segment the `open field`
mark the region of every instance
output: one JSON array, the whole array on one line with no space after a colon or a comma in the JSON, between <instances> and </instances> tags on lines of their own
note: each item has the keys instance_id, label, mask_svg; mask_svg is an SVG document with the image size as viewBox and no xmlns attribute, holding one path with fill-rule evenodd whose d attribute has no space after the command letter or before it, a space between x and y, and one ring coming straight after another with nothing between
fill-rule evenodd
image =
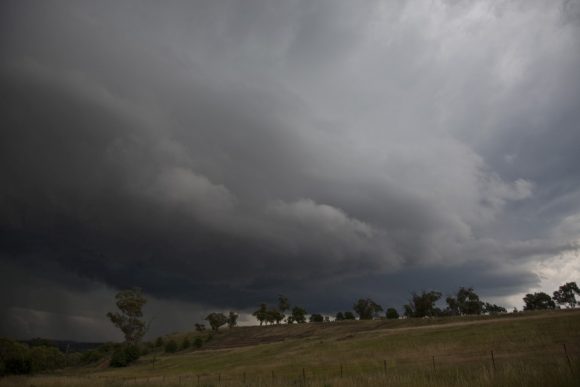
<instances>
[{"instance_id":1,"label":"open field","mask_svg":"<svg viewBox=\"0 0 580 387\"><path fill-rule=\"evenodd\" d=\"M242 327L221 331L200 350L186 350L171 355L156 353L143 357L134 365L122 370L96 366L67 369L58 374L29 377L9 377L0 381L0 386L122 386L184 385L193 386L372 386L378 385L403 386L427 385L432 386L497 386L580 386L580 310L511 314L496 318L488 317L366 321L258 327ZM178 334L174 338L181 338L187 334ZM196 333L188 333L189 337L195 337Z\"/></svg>"}]
</instances>

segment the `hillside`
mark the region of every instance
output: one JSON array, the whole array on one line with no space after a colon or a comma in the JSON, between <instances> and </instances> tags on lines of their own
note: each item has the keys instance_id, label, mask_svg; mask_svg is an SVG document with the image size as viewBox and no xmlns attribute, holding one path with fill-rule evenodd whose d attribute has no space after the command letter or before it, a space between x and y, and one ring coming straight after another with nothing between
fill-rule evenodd
<instances>
[{"instance_id":1,"label":"hillside","mask_svg":"<svg viewBox=\"0 0 580 387\"><path fill-rule=\"evenodd\" d=\"M59 375L41 376L29 378L8 378L0 382L0 386L33 385L37 386L66 384L94 386L133 385L273 386L302 385L316 386L427 385L437 386L464 385L572 386L580 383L580 310L511 314L496 318L488 317L364 321L255 327L242 327L220 331L200 349L189 349L170 355L159 352L142 357L135 365L124 369L114 369L97 366L69 369ZM190 332L172 336L172 338L195 337L198 333Z\"/></svg>"}]
</instances>

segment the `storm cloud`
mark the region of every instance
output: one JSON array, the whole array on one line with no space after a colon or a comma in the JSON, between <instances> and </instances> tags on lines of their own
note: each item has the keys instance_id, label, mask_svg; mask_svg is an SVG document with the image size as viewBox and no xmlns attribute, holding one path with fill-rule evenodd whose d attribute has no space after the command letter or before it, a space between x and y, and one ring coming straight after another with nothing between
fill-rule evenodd
<instances>
[{"instance_id":1,"label":"storm cloud","mask_svg":"<svg viewBox=\"0 0 580 387\"><path fill-rule=\"evenodd\" d=\"M83 337L102 321L116 289L140 285L153 300L160 315L174 316L189 308L193 311L158 323L157 332L188 327L210 309L247 310L282 293L312 311L331 312L349 308L356 297L371 296L394 307L404 303L411 289L434 288L449 292L460 286L474 286L486 297L506 301L551 282L580 279L576 253L580 239L580 3L576 1L463 2L441 1L384 2L296 1L103 2L2 2L0 16L0 257L3 294L0 333L19 336L47 335ZM65 294L71 300L65 307L53 301ZM551 264L569 269L561 274ZM102 339L114 333L98 331ZM92 313L82 305L96 305Z\"/></svg>"}]
</instances>

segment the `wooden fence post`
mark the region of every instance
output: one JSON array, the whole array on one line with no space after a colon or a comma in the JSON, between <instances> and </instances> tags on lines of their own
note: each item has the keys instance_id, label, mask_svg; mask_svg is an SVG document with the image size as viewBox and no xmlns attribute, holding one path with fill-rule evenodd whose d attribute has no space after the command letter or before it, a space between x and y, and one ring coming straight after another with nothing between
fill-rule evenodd
<instances>
[{"instance_id":1,"label":"wooden fence post","mask_svg":"<svg viewBox=\"0 0 580 387\"><path fill-rule=\"evenodd\" d=\"M494 357L494 353L492 349L491 352L490 350L491 356L492 364L494 372L496 371L496 366Z\"/></svg>"},{"instance_id":2,"label":"wooden fence post","mask_svg":"<svg viewBox=\"0 0 580 387\"><path fill-rule=\"evenodd\" d=\"M434 372L436 368L435 363L435 357L433 354L432 359L432 363Z\"/></svg>"},{"instance_id":3,"label":"wooden fence post","mask_svg":"<svg viewBox=\"0 0 580 387\"><path fill-rule=\"evenodd\" d=\"M341 363L340 368L340 377L343 378L343 366Z\"/></svg>"},{"instance_id":4,"label":"wooden fence post","mask_svg":"<svg viewBox=\"0 0 580 387\"><path fill-rule=\"evenodd\" d=\"M385 376L387 375L387 363L385 359L383 362L383 365Z\"/></svg>"},{"instance_id":5,"label":"wooden fence post","mask_svg":"<svg viewBox=\"0 0 580 387\"><path fill-rule=\"evenodd\" d=\"M305 385L306 381L305 368L303 368L302 371L303 381Z\"/></svg>"}]
</instances>

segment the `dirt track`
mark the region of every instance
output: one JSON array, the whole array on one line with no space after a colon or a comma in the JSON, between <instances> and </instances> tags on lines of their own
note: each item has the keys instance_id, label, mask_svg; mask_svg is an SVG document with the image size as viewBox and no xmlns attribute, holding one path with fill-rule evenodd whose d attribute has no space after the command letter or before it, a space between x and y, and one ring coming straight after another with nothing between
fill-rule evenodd
<instances>
[{"instance_id":1,"label":"dirt track","mask_svg":"<svg viewBox=\"0 0 580 387\"><path fill-rule=\"evenodd\" d=\"M580 314L580 309L575 310L566 310L542 312L523 312L492 317L486 316L421 319L397 320L348 321L325 323L316 323L285 325L240 327L230 330L220 331L204 348L208 350L240 347L271 343L304 338L314 338L318 339L331 338L338 340L346 340L356 335L375 331L381 334L394 334L406 331L483 324L491 324L526 319L547 319L557 317L563 313Z\"/></svg>"}]
</instances>

